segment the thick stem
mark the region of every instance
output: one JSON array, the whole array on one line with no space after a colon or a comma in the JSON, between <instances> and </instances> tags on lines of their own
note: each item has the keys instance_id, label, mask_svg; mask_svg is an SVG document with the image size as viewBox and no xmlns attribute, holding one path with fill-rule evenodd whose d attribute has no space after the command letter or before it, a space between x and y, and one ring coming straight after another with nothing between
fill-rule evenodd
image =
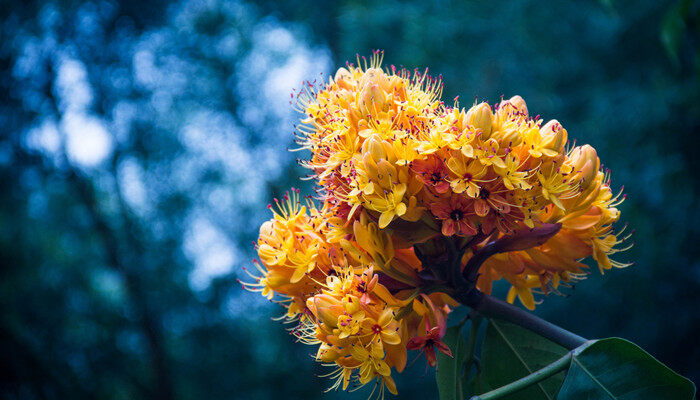
<instances>
[{"instance_id":1,"label":"thick stem","mask_svg":"<svg viewBox=\"0 0 700 400\"><path fill-rule=\"evenodd\" d=\"M586 339L549 322L504 301L482 293L475 289L469 295L459 300L479 313L486 317L499 319L516 324L540 335L570 350L574 349L585 343Z\"/></svg>"},{"instance_id":2,"label":"thick stem","mask_svg":"<svg viewBox=\"0 0 700 400\"><path fill-rule=\"evenodd\" d=\"M542 381L560 372L569 366L572 358L572 353L568 352L565 356L535 372L511 383L481 395L472 397L471 400L490 400L497 399L503 396L513 393Z\"/></svg>"}]
</instances>

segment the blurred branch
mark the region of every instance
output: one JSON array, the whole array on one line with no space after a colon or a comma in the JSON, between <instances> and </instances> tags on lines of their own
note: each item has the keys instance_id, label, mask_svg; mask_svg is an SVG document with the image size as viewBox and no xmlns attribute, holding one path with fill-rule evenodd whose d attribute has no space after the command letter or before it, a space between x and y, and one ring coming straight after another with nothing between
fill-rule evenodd
<instances>
[{"instance_id":1,"label":"blurred branch","mask_svg":"<svg viewBox=\"0 0 700 400\"><path fill-rule=\"evenodd\" d=\"M174 399L173 385L168 367L166 354L163 344L163 337L160 325L150 307L140 278L122 259L119 246L120 238L109 225L106 217L99 207L99 201L90 178L85 176L83 172L73 166L68 157L65 144L66 140L65 134L58 123L60 138L60 154L67 171L68 180L74 187L79 199L83 204L90 216L106 253L106 259L108 266L117 272L123 277L130 302L137 313L140 326L147 340L152 364L156 380L156 389L155 398L162 400L169 400ZM57 119L61 114L53 90L49 89L47 94ZM143 250L141 246L134 246L135 240L130 240L131 249L138 255L143 255ZM123 207L123 201L120 200L120 213L122 217L126 216L126 212ZM131 232L125 232L125 237L131 237ZM115 179L114 169L109 169Z\"/></svg>"},{"instance_id":2,"label":"blurred branch","mask_svg":"<svg viewBox=\"0 0 700 400\"><path fill-rule=\"evenodd\" d=\"M162 334L160 326L149 307L141 281L137 275L121 261L117 244L119 239L110 228L98 207L98 203L91 182L75 169L72 166L69 170L69 180L75 186L80 197L91 217L105 249L109 266L123 276L128 294L134 308L139 316L139 322L148 342L153 366L156 375L157 387L157 399L168 400L174 398L172 383L167 366L165 351L162 345Z\"/></svg>"},{"instance_id":3,"label":"blurred branch","mask_svg":"<svg viewBox=\"0 0 700 400\"><path fill-rule=\"evenodd\" d=\"M109 266L123 276L130 299L139 316L140 324L148 342L157 382L157 399L174 399L172 384L167 366L165 353L162 343L162 335L160 327L148 304L141 281L137 275L121 261L117 243L119 239L109 226L99 208L97 198L92 183L75 168L70 165L68 176L69 180L74 186L79 196L90 215L105 249Z\"/></svg>"}]
</instances>

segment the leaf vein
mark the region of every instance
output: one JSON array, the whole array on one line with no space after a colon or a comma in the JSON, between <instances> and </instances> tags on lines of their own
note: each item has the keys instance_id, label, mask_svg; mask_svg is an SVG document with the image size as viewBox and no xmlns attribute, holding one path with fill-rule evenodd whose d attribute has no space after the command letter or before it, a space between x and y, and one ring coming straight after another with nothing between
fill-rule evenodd
<instances>
[{"instance_id":1,"label":"leaf vein","mask_svg":"<svg viewBox=\"0 0 700 400\"><path fill-rule=\"evenodd\" d=\"M576 363L594 382L595 383L612 399L614 400L618 400L595 376L576 358L578 357L573 357L572 361Z\"/></svg>"},{"instance_id":2,"label":"leaf vein","mask_svg":"<svg viewBox=\"0 0 700 400\"><path fill-rule=\"evenodd\" d=\"M508 339L498 326L497 324L493 323L493 319L491 322L499 335L501 336L511 350L516 356L519 361L520 361L527 371L528 375L533 373L533 372L526 363L515 348L514 346ZM551 396L545 391L543 386L542 386L541 382L537 382L537 386L542 392L546 397L547 399L552 400Z\"/></svg>"}]
</instances>

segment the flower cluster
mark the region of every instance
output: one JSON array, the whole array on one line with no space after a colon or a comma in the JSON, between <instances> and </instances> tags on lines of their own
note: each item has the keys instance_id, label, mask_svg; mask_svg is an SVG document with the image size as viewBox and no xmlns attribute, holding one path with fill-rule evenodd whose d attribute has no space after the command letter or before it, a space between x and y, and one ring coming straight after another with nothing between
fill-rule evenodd
<instances>
[{"instance_id":1,"label":"flower cluster","mask_svg":"<svg viewBox=\"0 0 700 400\"><path fill-rule=\"evenodd\" d=\"M316 357L317 361L337 367L330 375L334 380L333 389L340 387L347 389L350 384L362 386L374 380L381 385L375 387L380 397L387 388L392 393L397 394L391 370L402 371L406 364L408 350L423 350L430 365L437 364L436 350L451 355L450 350L439 340L445 335L447 314L457 303L444 293L423 293L418 289L421 285L419 274L423 267L411 248L394 249L394 240L362 211L352 222L338 217L336 208L327 203L319 210L310 199L303 206L297 191L293 190L281 201L275 201L274 218L261 225L257 248L260 261L255 263L262 276L251 275L256 281L244 284L249 290L258 291L272 300L276 293L285 298L278 301L287 308L286 318L298 324L291 330L303 343L319 345Z\"/></svg>"},{"instance_id":2,"label":"flower cluster","mask_svg":"<svg viewBox=\"0 0 700 400\"><path fill-rule=\"evenodd\" d=\"M481 102L467 110L441 102L442 82L423 73L381 68L381 53L376 53L370 61L340 68L327 84L315 88L308 84L298 96L300 110L305 116L297 137L300 145L311 152L311 157L303 162L319 185L320 208L309 199L303 206L296 190L275 204L274 217L262 225L257 245L260 276L246 286L286 305L288 318L298 324L292 331L304 342L319 345L316 360L334 366L334 388L377 381L380 395L386 390L397 393L390 371L401 371L406 364L406 350L422 350L431 366L436 364L436 350L451 354L442 341L448 312L457 304L425 256L426 249L442 251L438 244L447 241L460 249L461 270L479 258L477 288L489 294L494 281L504 279L512 286L507 299L512 303L516 297L530 310L536 303L533 293L557 293L560 285L585 277L588 266L580 261L592 255L601 270L626 266L609 258L626 238L613 231L622 197L611 192L609 174L602 171L596 151L590 146L570 146L566 129L555 119L548 122L530 116L524 100L517 95L493 107ZM499 251L481 261L480 252L501 238L516 242L519 234L546 226L558 227L544 240Z\"/></svg>"}]
</instances>

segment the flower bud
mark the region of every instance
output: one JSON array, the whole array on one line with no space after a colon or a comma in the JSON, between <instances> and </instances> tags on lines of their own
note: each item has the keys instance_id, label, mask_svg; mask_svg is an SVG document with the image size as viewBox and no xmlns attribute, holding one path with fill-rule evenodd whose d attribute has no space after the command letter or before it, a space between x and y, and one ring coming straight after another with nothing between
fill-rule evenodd
<instances>
[{"instance_id":1,"label":"flower bud","mask_svg":"<svg viewBox=\"0 0 700 400\"><path fill-rule=\"evenodd\" d=\"M340 67L336 72L334 76L334 80L337 81L341 79L347 80L351 80L352 79L352 75L346 68Z\"/></svg>"},{"instance_id":2,"label":"flower bud","mask_svg":"<svg viewBox=\"0 0 700 400\"><path fill-rule=\"evenodd\" d=\"M528 117L528 111L525 102L521 97L516 95L510 99L501 101L499 105L496 113L497 117L503 120L511 119L514 117Z\"/></svg>"},{"instance_id":3,"label":"flower bud","mask_svg":"<svg viewBox=\"0 0 700 400\"><path fill-rule=\"evenodd\" d=\"M560 153L563 151L568 139L568 133L557 120L549 120L540 130L540 134L542 138L542 142L545 148Z\"/></svg>"},{"instance_id":4,"label":"flower bud","mask_svg":"<svg viewBox=\"0 0 700 400\"><path fill-rule=\"evenodd\" d=\"M516 111L520 114L524 116L528 116L528 110L526 104L524 100L521 96L517 95L512 97L507 101L507 102L511 104Z\"/></svg>"},{"instance_id":5,"label":"flower bud","mask_svg":"<svg viewBox=\"0 0 700 400\"><path fill-rule=\"evenodd\" d=\"M400 101L405 101L407 96L407 91L403 79L397 76L392 76L389 82L390 87L390 91L396 95Z\"/></svg>"},{"instance_id":6,"label":"flower bud","mask_svg":"<svg viewBox=\"0 0 700 400\"><path fill-rule=\"evenodd\" d=\"M467 123L481 131L481 138L485 140L489 138L491 134L493 119L493 113L490 106L487 103L483 102L472 107L467 113Z\"/></svg>"},{"instance_id":7,"label":"flower bud","mask_svg":"<svg viewBox=\"0 0 700 400\"><path fill-rule=\"evenodd\" d=\"M392 85L389 76L382 72L381 71L379 78L379 85L382 90L387 93L391 93Z\"/></svg>"},{"instance_id":8,"label":"flower bud","mask_svg":"<svg viewBox=\"0 0 700 400\"><path fill-rule=\"evenodd\" d=\"M381 76L384 75L381 69L373 68L368 68L360 80L360 87L364 87L368 84L373 84L380 85Z\"/></svg>"},{"instance_id":9,"label":"flower bud","mask_svg":"<svg viewBox=\"0 0 700 400\"><path fill-rule=\"evenodd\" d=\"M338 87L342 89L349 90L354 90L354 85L352 76L351 72L344 68L338 68L333 79Z\"/></svg>"},{"instance_id":10,"label":"flower bud","mask_svg":"<svg viewBox=\"0 0 700 400\"><path fill-rule=\"evenodd\" d=\"M594 181L600 167L600 161L594 148L589 145L584 145L573 149L569 159L575 171L579 173L581 177L581 182L580 186L582 190L586 190L590 184Z\"/></svg>"},{"instance_id":11,"label":"flower bud","mask_svg":"<svg viewBox=\"0 0 700 400\"><path fill-rule=\"evenodd\" d=\"M369 154L376 164L380 160L386 158L386 154L381 142L376 135L372 135L362 144L362 149L365 154Z\"/></svg>"},{"instance_id":12,"label":"flower bud","mask_svg":"<svg viewBox=\"0 0 700 400\"><path fill-rule=\"evenodd\" d=\"M384 92L377 83L366 82L360 94L359 101L360 111L364 116L369 115L373 115L383 110L386 102L386 97Z\"/></svg>"},{"instance_id":13,"label":"flower bud","mask_svg":"<svg viewBox=\"0 0 700 400\"><path fill-rule=\"evenodd\" d=\"M273 221L269 220L267 221L266 221L260 226L259 231L259 236L269 236L273 234L274 232L274 228Z\"/></svg>"},{"instance_id":14,"label":"flower bud","mask_svg":"<svg viewBox=\"0 0 700 400\"><path fill-rule=\"evenodd\" d=\"M327 294L319 294L307 300L307 306L320 321L330 327L336 327L338 316L342 314L343 310L343 306L339 301Z\"/></svg>"}]
</instances>

